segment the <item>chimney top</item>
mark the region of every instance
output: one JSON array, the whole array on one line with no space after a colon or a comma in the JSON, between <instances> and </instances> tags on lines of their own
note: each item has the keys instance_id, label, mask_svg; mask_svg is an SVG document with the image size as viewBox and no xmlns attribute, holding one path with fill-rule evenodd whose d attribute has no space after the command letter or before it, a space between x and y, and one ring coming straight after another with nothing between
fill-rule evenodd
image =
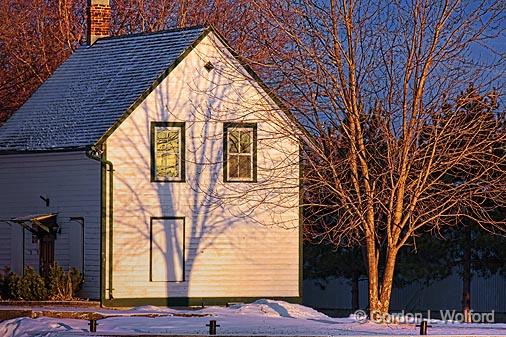
<instances>
[{"instance_id":1,"label":"chimney top","mask_svg":"<svg viewBox=\"0 0 506 337\"><path fill-rule=\"evenodd\" d=\"M87 13L87 41L88 45L92 45L98 38L105 37L109 36L110 31L111 17L111 11L110 4L109 0L88 0Z\"/></svg>"}]
</instances>

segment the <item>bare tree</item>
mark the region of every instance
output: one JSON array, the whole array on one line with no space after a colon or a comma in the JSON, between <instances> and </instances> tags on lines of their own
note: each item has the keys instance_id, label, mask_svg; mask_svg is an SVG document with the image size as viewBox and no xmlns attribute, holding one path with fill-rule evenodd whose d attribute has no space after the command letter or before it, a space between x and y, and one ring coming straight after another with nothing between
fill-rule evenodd
<instances>
[{"instance_id":1,"label":"bare tree","mask_svg":"<svg viewBox=\"0 0 506 337\"><path fill-rule=\"evenodd\" d=\"M505 205L506 198L504 114L497 111L498 91L491 90L493 85L502 87L504 78L504 51L495 51L493 42L504 30L499 24L504 18L504 2L447 0L439 2L426 1L308 0L277 2L274 8L259 0L254 3L276 29L282 30L289 40L284 49L271 49L272 56L267 66L271 71L271 81L300 124L301 135L305 142L305 191L308 205L313 211L312 217L321 219L305 227L311 239L336 245L358 243L365 246L368 270L370 311L374 318L388 312L397 255L401 247L412 243L423 230L437 232L441 227L454 225L464 216L493 232L505 231L505 220L490 218L491 209ZM469 104L480 106L479 112L470 113ZM472 81L476 87L467 88Z\"/></svg>"},{"instance_id":2,"label":"bare tree","mask_svg":"<svg viewBox=\"0 0 506 337\"><path fill-rule=\"evenodd\" d=\"M13 113L54 70L57 66L61 64L79 44L83 31L80 23L83 16L83 1L66 0L52 1L35 0L31 1L23 0L9 0L0 2L0 123Z\"/></svg>"},{"instance_id":3,"label":"bare tree","mask_svg":"<svg viewBox=\"0 0 506 337\"><path fill-rule=\"evenodd\" d=\"M0 3L0 124L22 105L30 96L77 47L83 42L86 29L86 0L61 0L55 1L33 0L7 0ZM285 36L271 34L269 21L259 16L263 15L247 0L224 1L220 0L177 0L111 0L112 10L111 35L118 35L143 32L152 32L170 28L204 24L212 24L233 43L237 51L246 57L251 63L264 63L269 55L268 49L262 47L256 42L260 39L268 39L271 43L270 47L283 45L282 37L286 40Z\"/></svg>"}]
</instances>

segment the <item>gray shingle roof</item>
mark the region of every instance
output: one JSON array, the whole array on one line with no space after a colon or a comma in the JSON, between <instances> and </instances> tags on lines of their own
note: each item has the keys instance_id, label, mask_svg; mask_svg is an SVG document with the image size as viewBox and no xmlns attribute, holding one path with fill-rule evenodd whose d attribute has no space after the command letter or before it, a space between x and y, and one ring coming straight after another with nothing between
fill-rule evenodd
<instances>
[{"instance_id":1,"label":"gray shingle roof","mask_svg":"<svg viewBox=\"0 0 506 337\"><path fill-rule=\"evenodd\" d=\"M41 151L71 148L82 148L95 144L148 89L205 31L205 27L192 27L187 29L171 30L148 34L130 35L101 39L91 46L82 46L76 50L32 96L0 129L0 152Z\"/></svg>"}]
</instances>

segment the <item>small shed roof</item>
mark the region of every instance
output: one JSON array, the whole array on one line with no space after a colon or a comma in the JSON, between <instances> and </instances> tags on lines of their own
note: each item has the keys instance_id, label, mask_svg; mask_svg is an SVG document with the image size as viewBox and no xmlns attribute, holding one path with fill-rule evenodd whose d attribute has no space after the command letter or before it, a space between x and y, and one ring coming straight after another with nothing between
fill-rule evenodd
<instances>
[{"instance_id":1,"label":"small shed roof","mask_svg":"<svg viewBox=\"0 0 506 337\"><path fill-rule=\"evenodd\" d=\"M24 228L35 234L42 232L52 233L59 227L56 221L58 213L51 213L47 214L45 213L43 214L37 214L29 215L14 217L10 219L0 219L0 222L11 223L15 223L20 225Z\"/></svg>"},{"instance_id":2,"label":"small shed roof","mask_svg":"<svg viewBox=\"0 0 506 337\"><path fill-rule=\"evenodd\" d=\"M63 149L83 149L94 144L116 124L126 112L134 106L170 68L174 67L180 57L197 42L206 31L206 27L199 26L182 29L168 30L155 33L129 35L99 39L91 46L82 46L76 50L32 96L0 129L0 153L43 151Z\"/></svg>"}]
</instances>

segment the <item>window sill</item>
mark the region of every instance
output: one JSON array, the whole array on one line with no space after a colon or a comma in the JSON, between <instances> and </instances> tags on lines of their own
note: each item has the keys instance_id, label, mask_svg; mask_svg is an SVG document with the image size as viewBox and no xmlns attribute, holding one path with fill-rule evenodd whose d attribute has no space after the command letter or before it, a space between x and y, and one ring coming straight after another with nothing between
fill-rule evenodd
<instances>
[{"instance_id":1,"label":"window sill","mask_svg":"<svg viewBox=\"0 0 506 337\"><path fill-rule=\"evenodd\" d=\"M179 180L167 180L153 179L152 177L151 182L152 183L183 183L187 181L185 179Z\"/></svg>"},{"instance_id":2,"label":"window sill","mask_svg":"<svg viewBox=\"0 0 506 337\"><path fill-rule=\"evenodd\" d=\"M250 180L233 180L228 179L224 180L224 183L257 183L257 180L256 179Z\"/></svg>"}]
</instances>

